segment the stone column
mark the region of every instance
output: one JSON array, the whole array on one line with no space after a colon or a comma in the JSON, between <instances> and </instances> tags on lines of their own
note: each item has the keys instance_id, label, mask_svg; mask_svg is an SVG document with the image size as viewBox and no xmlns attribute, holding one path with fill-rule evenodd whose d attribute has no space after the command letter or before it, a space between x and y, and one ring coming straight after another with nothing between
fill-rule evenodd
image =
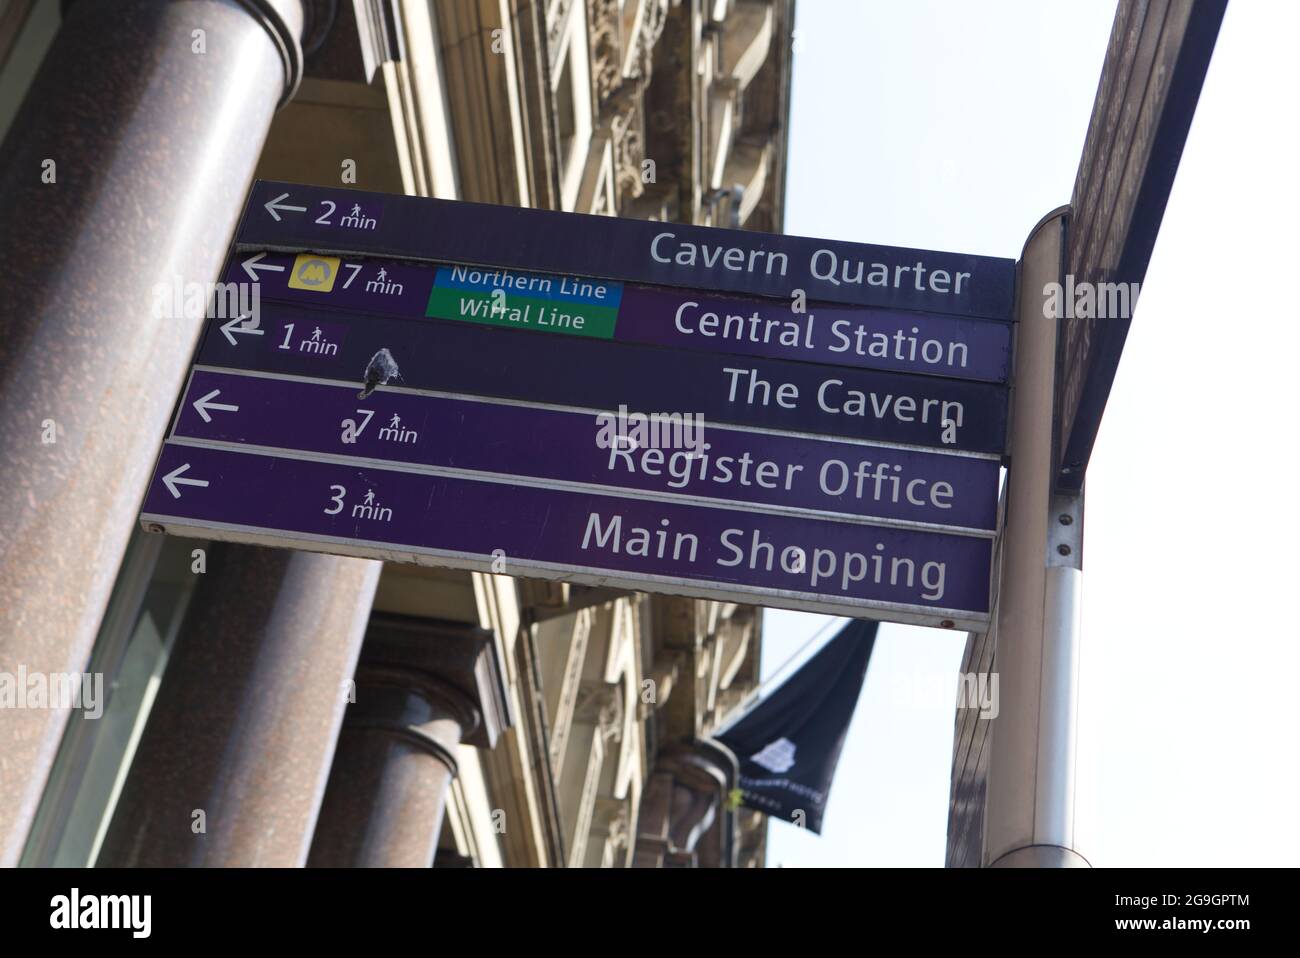
<instances>
[{"instance_id":1,"label":"stone column","mask_svg":"<svg viewBox=\"0 0 1300 958\"><path fill-rule=\"evenodd\" d=\"M462 741L490 748L507 722L504 692L491 634L468 626L377 616L368 634L357 674L355 703L349 706L310 854L309 865L329 867L431 867L436 854L449 787L457 771L455 754Z\"/></svg>"},{"instance_id":2,"label":"stone column","mask_svg":"<svg viewBox=\"0 0 1300 958\"><path fill-rule=\"evenodd\" d=\"M207 569L193 597L96 864L112 866L300 866L305 863L349 695L348 683L357 661L382 563L291 551L220 544L210 550Z\"/></svg>"},{"instance_id":3,"label":"stone column","mask_svg":"<svg viewBox=\"0 0 1300 958\"><path fill-rule=\"evenodd\" d=\"M457 772L455 753L466 732L477 724L478 716L469 701L432 681L415 675L389 677L395 680L410 679L410 687L380 685L382 678L363 670L358 676L357 703L348 710L309 862L313 866L354 867L430 867L435 856L444 814L447 791Z\"/></svg>"},{"instance_id":4,"label":"stone column","mask_svg":"<svg viewBox=\"0 0 1300 958\"><path fill-rule=\"evenodd\" d=\"M641 798L633 863L633 867L735 867L735 815L729 804L730 791L738 782L738 767L735 757L725 747L709 739L668 743L660 752Z\"/></svg>"},{"instance_id":5,"label":"stone column","mask_svg":"<svg viewBox=\"0 0 1300 958\"><path fill-rule=\"evenodd\" d=\"M0 669L48 673L79 672L84 668L202 319L158 315L154 289L216 279L276 105L293 91L301 70L302 0L82 0L69 5L61 28L0 152L0 431ZM66 710L8 710L3 717L4 754L0 759L0 867L17 862L67 720Z\"/></svg>"}]
</instances>

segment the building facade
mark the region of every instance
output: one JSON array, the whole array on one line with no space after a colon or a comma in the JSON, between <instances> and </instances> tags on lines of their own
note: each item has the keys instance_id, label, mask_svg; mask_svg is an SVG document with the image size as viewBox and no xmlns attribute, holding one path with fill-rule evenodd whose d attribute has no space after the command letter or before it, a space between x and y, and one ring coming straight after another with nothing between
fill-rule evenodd
<instances>
[{"instance_id":1,"label":"building facade","mask_svg":"<svg viewBox=\"0 0 1300 958\"><path fill-rule=\"evenodd\" d=\"M761 866L766 825L759 814L732 807L736 760L709 736L758 685L762 611L732 604L472 573L151 535L136 526L139 504L203 318L160 314L158 289L215 280L253 177L618 216L781 231L788 119L793 0L75 0L66 4L13 0L0 5L0 245L0 471L0 671L32 677L86 676L83 706L0 709L7 747L0 761L0 864L47 865Z\"/></svg>"}]
</instances>

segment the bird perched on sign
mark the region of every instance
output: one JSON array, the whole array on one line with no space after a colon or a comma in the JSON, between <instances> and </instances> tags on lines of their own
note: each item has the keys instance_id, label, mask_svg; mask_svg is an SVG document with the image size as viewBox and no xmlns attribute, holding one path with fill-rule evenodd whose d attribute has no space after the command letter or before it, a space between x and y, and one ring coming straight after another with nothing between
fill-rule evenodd
<instances>
[{"instance_id":1,"label":"bird perched on sign","mask_svg":"<svg viewBox=\"0 0 1300 958\"><path fill-rule=\"evenodd\" d=\"M381 385L385 385L394 380L401 378L398 365L388 348L381 348L369 361L363 375L363 389L358 393L358 398L363 399L367 398Z\"/></svg>"}]
</instances>

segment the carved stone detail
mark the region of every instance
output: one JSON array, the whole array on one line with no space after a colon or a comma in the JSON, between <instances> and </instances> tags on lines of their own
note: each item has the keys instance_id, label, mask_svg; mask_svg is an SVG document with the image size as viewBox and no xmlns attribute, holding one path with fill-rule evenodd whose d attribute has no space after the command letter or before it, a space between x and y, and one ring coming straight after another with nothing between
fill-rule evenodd
<instances>
[{"instance_id":1,"label":"carved stone detail","mask_svg":"<svg viewBox=\"0 0 1300 958\"><path fill-rule=\"evenodd\" d=\"M645 186L642 176L642 164L645 159L645 143L643 109L643 101L639 91L627 95L620 93L614 102L626 108L615 114L611 122L615 184L619 206L644 194ZM622 90L632 90L631 85L625 85Z\"/></svg>"},{"instance_id":2,"label":"carved stone detail","mask_svg":"<svg viewBox=\"0 0 1300 958\"><path fill-rule=\"evenodd\" d=\"M592 76L599 110L608 126L613 150L616 204L620 211L644 194L646 188L642 167L645 157L645 123L644 92L651 76L653 48L662 35L668 18L669 0L626 0L630 3L642 3L641 21L634 38L626 37L618 0L588 0L589 38L592 57ZM628 43L635 43L635 50L629 51Z\"/></svg>"},{"instance_id":3,"label":"carved stone detail","mask_svg":"<svg viewBox=\"0 0 1300 958\"><path fill-rule=\"evenodd\" d=\"M667 21L670 0L642 0L645 8L644 19L637 40L638 48L633 67L633 75L639 77L644 85L651 78L652 52L663 32Z\"/></svg>"},{"instance_id":4,"label":"carved stone detail","mask_svg":"<svg viewBox=\"0 0 1300 958\"><path fill-rule=\"evenodd\" d=\"M621 739L623 711L623 698L617 685L603 684L583 684L579 690L575 713L575 721L596 726L601 737L607 741Z\"/></svg>"},{"instance_id":5,"label":"carved stone detail","mask_svg":"<svg viewBox=\"0 0 1300 958\"><path fill-rule=\"evenodd\" d=\"M591 72L597 95L597 102L603 104L621 83L621 65L623 57L622 25L619 0L588 0L589 38L591 53Z\"/></svg>"},{"instance_id":6,"label":"carved stone detail","mask_svg":"<svg viewBox=\"0 0 1300 958\"><path fill-rule=\"evenodd\" d=\"M560 39L569 16L573 0L559 0L552 19L548 26L547 46L550 62L555 65L558 61L559 45Z\"/></svg>"},{"instance_id":7,"label":"carved stone detail","mask_svg":"<svg viewBox=\"0 0 1300 958\"><path fill-rule=\"evenodd\" d=\"M595 818L599 827L603 828L607 840L616 848L627 848L630 840L630 812L627 803L621 800L601 796L596 799L596 809Z\"/></svg>"}]
</instances>

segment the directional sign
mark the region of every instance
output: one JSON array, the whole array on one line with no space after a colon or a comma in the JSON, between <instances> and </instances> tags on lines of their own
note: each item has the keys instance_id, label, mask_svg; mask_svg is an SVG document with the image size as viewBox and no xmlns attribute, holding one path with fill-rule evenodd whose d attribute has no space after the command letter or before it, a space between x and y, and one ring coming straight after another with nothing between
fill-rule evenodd
<instances>
[{"instance_id":1,"label":"directional sign","mask_svg":"<svg viewBox=\"0 0 1300 958\"><path fill-rule=\"evenodd\" d=\"M263 206L267 213L278 223L281 219L281 213L305 213L307 207L291 205L284 202L290 197L288 191L267 201Z\"/></svg>"},{"instance_id":2,"label":"directional sign","mask_svg":"<svg viewBox=\"0 0 1300 958\"><path fill-rule=\"evenodd\" d=\"M161 481L174 500L181 498L180 486L190 486L205 488L210 484L206 479L186 478L184 474L189 471L189 463L183 463L161 477Z\"/></svg>"},{"instance_id":3,"label":"directional sign","mask_svg":"<svg viewBox=\"0 0 1300 958\"><path fill-rule=\"evenodd\" d=\"M191 406L205 423L210 423L214 420L210 412L214 410L233 412L239 411L239 406L213 401L222 394L220 389L213 389L212 391L192 401Z\"/></svg>"},{"instance_id":4,"label":"directional sign","mask_svg":"<svg viewBox=\"0 0 1300 958\"><path fill-rule=\"evenodd\" d=\"M285 271L286 266L262 262L266 257L266 253L258 253L240 260L240 267L247 276L255 282L260 280L263 273L277 273Z\"/></svg>"},{"instance_id":5,"label":"directional sign","mask_svg":"<svg viewBox=\"0 0 1300 958\"><path fill-rule=\"evenodd\" d=\"M146 528L179 534L961 628L987 625L998 490L1006 438L1014 263L990 258L262 183L255 186L209 320L141 513Z\"/></svg>"},{"instance_id":6,"label":"directional sign","mask_svg":"<svg viewBox=\"0 0 1300 958\"><path fill-rule=\"evenodd\" d=\"M326 254L345 253L599 277L614 280L774 297L788 302L794 290L803 289L810 300L1003 319L1012 313L1015 263L1007 259L607 217L266 182L257 183L235 239L240 249L310 251ZM306 209L288 213L287 202Z\"/></svg>"},{"instance_id":7,"label":"directional sign","mask_svg":"<svg viewBox=\"0 0 1300 958\"><path fill-rule=\"evenodd\" d=\"M249 328L247 324L250 317L240 315L235 317L223 323L218 327L221 334L232 346L237 346L239 341L236 337L253 336L260 336L264 334L263 330L256 328Z\"/></svg>"},{"instance_id":8,"label":"directional sign","mask_svg":"<svg viewBox=\"0 0 1300 958\"><path fill-rule=\"evenodd\" d=\"M406 320L307 310L280 304L264 304L261 311L262 336L230 342L224 335L207 335L198 354L198 363L362 383L363 373L378 350L387 349L400 371L400 384L421 389L599 409L626 407L641 411L679 411L703 414L707 421L959 450L1001 454L1005 447L1007 395L1003 386L749 357L738 357L504 330L454 322Z\"/></svg>"},{"instance_id":9,"label":"directional sign","mask_svg":"<svg viewBox=\"0 0 1300 958\"><path fill-rule=\"evenodd\" d=\"M201 477L208 487L176 496L156 484L146 498L141 520L183 535L223 534L222 538L490 571L495 556L504 557L506 573L600 585L648 586L676 593L855 615L874 612L902 621L976 628L987 620L992 539L767 514L688 503L676 503L488 480L432 476L361 464L310 461L251 447L241 451L188 446L173 440L164 445L158 468L161 474Z\"/></svg>"},{"instance_id":10,"label":"directional sign","mask_svg":"<svg viewBox=\"0 0 1300 958\"><path fill-rule=\"evenodd\" d=\"M1007 381L1011 350L1011 324L928 313L815 303L796 313L789 302L715 295L709 293L483 267L418 264L306 253L293 255L259 252L240 255L226 274L227 283L238 283L249 270L278 269L258 277L262 299L301 305L399 316L437 318L506 328L743 355L753 355L1001 383Z\"/></svg>"},{"instance_id":11,"label":"directional sign","mask_svg":"<svg viewBox=\"0 0 1300 958\"><path fill-rule=\"evenodd\" d=\"M634 491L666 497L765 505L790 512L870 518L885 524L927 526L991 533L994 528L999 464L996 458L941 454L863 443L794 437L787 434L704 425L685 449L638 448L629 441L601 442L601 437L634 439L638 421L598 412L554 409L401 388L383 389L360 401L355 384L261 375L198 367L185 392L172 438L299 451L323 459L343 456L453 476L471 472L505 478L520 476L541 482Z\"/></svg>"}]
</instances>

